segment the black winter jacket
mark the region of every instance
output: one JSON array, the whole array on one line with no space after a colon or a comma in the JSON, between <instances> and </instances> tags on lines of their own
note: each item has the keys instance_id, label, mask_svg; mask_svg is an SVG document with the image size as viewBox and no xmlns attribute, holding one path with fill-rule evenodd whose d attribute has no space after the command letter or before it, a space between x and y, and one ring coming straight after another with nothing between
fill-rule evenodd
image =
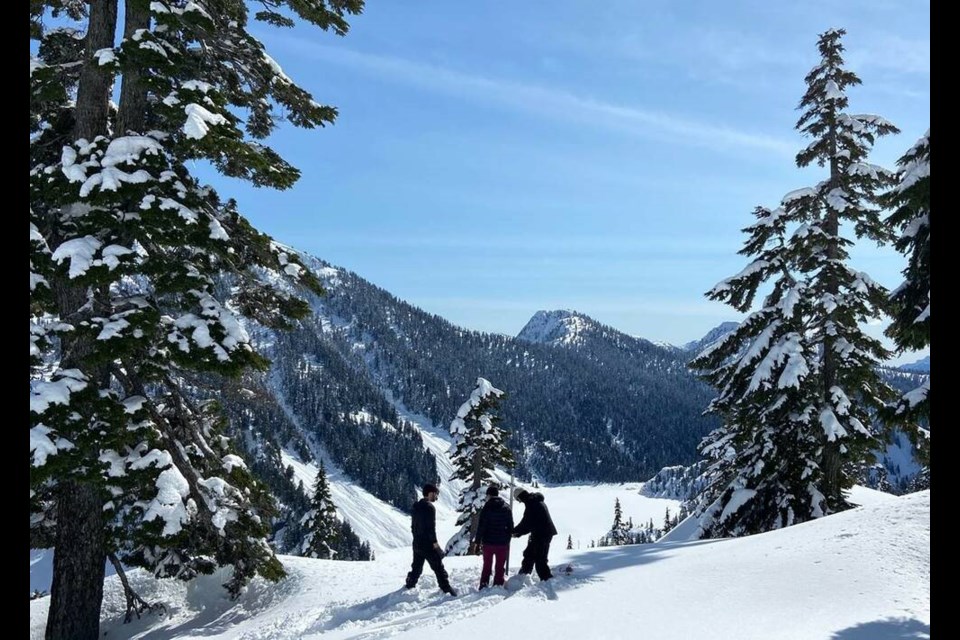
<instances>
[{"instance_id":1,"label":"black winter jacket","mask_svg":"<svg viewBox=\"0 0 960 640\"><path fill-rule=\"evenodd\" d=\"M436 516L435 508L433 504L424 497L414 504L412 510L411 529L413 536L413 546L416 548L430 548L437 540L436 530L435 526Z\"/></svg>"},{"instance_id":2,"label":"black winter jacket","mask_svg":"<svg viewBox=\"0 0 960 640\"><path fill-rule=\"evenodd\" d=\"M544 500L544 496L540 493L528 493L521 501L525 506L524 514L520 522L513 530L514 535L522 535L530 533L532 539L540 539L549 538L558 534Z\"/></svg>"},{"instance_id":3,"label":"black winter jacket","mask_svg":"<svg viewBox=\"0 0 960 640\"><path fill-rule=\"evenodd\" d=\"M480 511L477 532L473 542L491 545L505 545L509 543L512 529L514 524L512 511L502 498L496 496L489 498Z\"/></svg>"}]
</instances>

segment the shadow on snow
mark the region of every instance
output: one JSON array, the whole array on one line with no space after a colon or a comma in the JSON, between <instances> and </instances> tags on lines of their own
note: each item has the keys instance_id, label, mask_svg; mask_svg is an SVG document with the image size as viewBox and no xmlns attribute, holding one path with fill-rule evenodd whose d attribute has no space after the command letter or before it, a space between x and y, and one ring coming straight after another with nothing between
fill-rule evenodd
<instances>
[{"instance_id":1,"label":"shadow on snow","mask_svg":"<svg viewBox=\"0 0 960 640\"><path fill-rule=\"evenodd\" d=\"M888 618L880 620L863 623L835 632L829 640L930 640L930 626L918 620L907 618Z\"/></svg>"},{"instance_id":2,"label":"shadow on snow","mask_svg":"<svg viewBox=\"0 0 960 640\"><path fill-rule=\"evenodd\" d=\"M435 623L441 625L453 619L471 616L514 596L556 601L565 591L603 580L606 573L645 565L667 558L669 551L683 547L718 542L714 540L596 548L570 554L565 562L552 564L555 578L544 583L531 575L532 584L513 592L495 587L478 591L479 567L451 572L451 581L460 592L460 597L451 598L438 591L432 577L425 575L419 589L394 591L365 601L332 608L324 612L304 633L317 634L338 629L343 632L355 626L356 639L393 635L419 624ZM109 632L122 631L126 638L140 633L143 640L166 640L187 632L195 637L221 634L279 603L303 586L300 580L285 580L273 585L252 583L240 601L232 601L223 594L211 598L211 591L219 590L219 575L198 577L187 589L187 606L198 613L189 619L157 625L157 618L149 615L124 626L120 617L104 620L101 631ZM914 620L889 620L869 623L838 632L831 640L916 640L929 637L929 628ZM562 570L568 563L574 567L568 575Z\"/></svg>"},{"instance_id":3,"label":"shadow on snow","mask_svg":"<svg viewBox=\"0 0 960 640\"><path fill-rule=\"evenodd\" d=\"M586 577L602 575L607 572L637 566L641 566L665 559L667 552L677 549L714 543L722 541L716 539L685 542L659 543L595 548L585 552L581 551L570 556L571 561L575 568L572 577L576 578L582 575Z\"/></svg>"},{"instance_id":4,"label":"shadow on snow","mask_svg":"<svg viewBox=\"0 0 960 640\"><path fill-rule=\"evenodd\" d=\"M681 547L716 542L709 540L682 543L635 545L593 549L568 555L569 562L553 564L554 578L544 583L531 575L532 584L513 592L494 587L480 591L476 586L479 576L479 568L451 573L451 581L460 592L460 597L450 598L438 592L427 594L426 590L436 587L427 575L422 586L411 591L400 590L334 610L324 619L310 629L310 633L319 633L356 625L357 635L350 638L371 638L392 634L426 621L443 624L448 612L455 610L458 618L476 614L509 598L517 596L558 601L564 591L578 588L586 584L604 580L603 575L608 572L642 566L665 558L667 551ZM569 563L575 568L567 575L562 569Z\"/></svg>"}]
</instances>

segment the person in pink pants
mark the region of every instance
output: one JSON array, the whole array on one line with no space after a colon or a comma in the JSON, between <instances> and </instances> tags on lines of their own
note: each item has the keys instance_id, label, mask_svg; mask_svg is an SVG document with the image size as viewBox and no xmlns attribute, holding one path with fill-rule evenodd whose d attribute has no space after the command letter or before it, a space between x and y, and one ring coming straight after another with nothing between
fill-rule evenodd
<instances>
[{"instance_id":1,"label":"person in pink pants","mask_svg":"<svg viewBox=\"0 0 960 640\"><path fill-rule=\"evenodd\" d=\"M487 588L492 572L494 586L504 586L505 569L513 525L513 517L511 509L499 495L498 485L490 485L486 491L487 500L480 512L477 531L473 542L482 546L483 561L479 589Z\"/></svg>"}]
</instances>

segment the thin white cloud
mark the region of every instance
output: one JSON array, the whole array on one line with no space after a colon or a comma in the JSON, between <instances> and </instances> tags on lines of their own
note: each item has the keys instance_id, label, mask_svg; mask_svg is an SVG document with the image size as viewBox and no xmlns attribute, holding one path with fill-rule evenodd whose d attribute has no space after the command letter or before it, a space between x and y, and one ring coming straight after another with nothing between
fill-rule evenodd
<instances>
[{"instance_id":1,"label":"thin white cloud","mask_svg":"<svg viewBox=\"0 0 960 640\"><path fill-rule=\"evenodd\" d=\"M853 51L849 54L850 66L854 68L868 68L873 67L904 74L929 75L930 71L930 40L917 38L910 39L890 34L881 34L868 41L866 50Z\"/></svg>"},{"instance_id":2,"label":"thin white cloud","mask_svg":"<svg viewBox=\"0 0 960 640\"><path fill-rule=\"evenodd\" d=\"M467 98L480 102L493 103L559 120L566 120L589 126L598 126L637 136L676 140L695 145L722 149L732 147L772 152L782 155L792 155L797 150L794 142L762 134L740 130L735 127L702 122L640 108L615 104L597 99L575 95L566 91L464 73L446 68L397 57L358 52L339 47L331 47L294 37L285 37L276 44L296 49L301 55L310 56L324 61L370 72L397 82L417 86L428 90Z\"/></svg>"},{"instance_id":3,"label":"thin white cloud","mask_svg":"<svg viewBox=\"0 0 960 640\"><path fill-rule=\"evenodd\" d=\"M423 296L407 299L410 303L425 309L442 308L474 313L484 311L494 318L500 312L521 312L531 315L538 310L572 309L606 323L600 316L611 314L625 314L639 318L652 316L691 317L737 316L736 311L712 301L686 301L666 298L656 299L647 298L642 300L625 297L614 299L610 297L583 298L573 297L563 300L555 298L526 298L522 300L490 297ZM441 313L442 317L450 317Z\"/></svg>"},{"instance_id":4,"label":"thin white cloud","mask_svg":"<svg viewBox=\"0 0 960 640\"><path fill-rule=\"evenodd\" d=\"M417 248L499 251L546 251L551 254L601 252L605 254L620 252L643 254L652 250L662 253L679 253L685 256L695 253L699 255L721 253L734 253L740 246L740 238L681 237L649 235L593 236L585 235L569 236L519 235L471 236L415 233L417 234L345 234L330 232L317 245L327 244L338 247Z\"/></svg>"},{"instance_id":5,"label":"thin white cloud","mask_svg":"<svg viewBox=\"0 0 960 640\"><path fill-rule=\"evenodd\" d=\"M769 75L779 75L786 71L807 66L810 55L805 51L784 48L769 40L745 31L714 28L695 28L685 41L691 42L692 49L687 57L688 63L696 61L712 71L730 72L749 74L743 81L748 84L759 71Z\"/></svg>"},{"instance_id":6,"label":"thin white cloud","mask_svg":"<svg viewBox=\"0 0 960 640\"><path fill-rule=\"evenodd\" d=\"M874 83L865 89L881 94L890 95L912 100L929 102L930 98L929 87L925 90L915 90L907 88L901 85L897 85L884 83Z\"/></svg>"}]
</instances>

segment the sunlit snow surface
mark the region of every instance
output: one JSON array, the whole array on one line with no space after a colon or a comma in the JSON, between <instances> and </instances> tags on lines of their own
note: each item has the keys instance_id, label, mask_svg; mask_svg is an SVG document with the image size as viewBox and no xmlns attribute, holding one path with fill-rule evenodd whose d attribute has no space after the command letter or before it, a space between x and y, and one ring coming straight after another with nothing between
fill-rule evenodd
<instances>
[{"instance_id":1,"label":"sunlit snow surface","mask_svg":"<svg viewBox=\"0 0 960 640\"><path fill-rule=\"evenodd\" d=\"M116 577L107 579L102 628L108 638L272 640L302 638L358 639L399 638L423 640L556 639L636 639L679 640L702 639L886 640L929 637L930 599L930 491L896 497L860 489L852 497L864 506L820 520L761 535L719 541L677 542L594 549L564 550L567 530L580 534L589 530L587 522L609 510L600 508L616 491L616 484L596 487L560 487L544 491L561 533L555 540L550 559L556 568L573 563L573 572L542 585L536 580L514 592L492 588L478 593L479 559L475 557L446 558L445 562L460 598L440 594L429 568L411 593L400 590L410 557L406 548L378 553L375 562L340 562L281 557L290 576L276 585L257 579L237 601L230 602L221 586L224 575L205 576L190 583L145 580L139 571L130 577L147 600L164 602L167 612L122 625L123 597ZM31 601L31 638L42 638L48 598ZM515 543L511 550L511 574L515 573L522 547ZM628 499L625 485L619 487L621 503ZM609 513L596 525L605 527Z\"/></svg>"}]
</instances>

